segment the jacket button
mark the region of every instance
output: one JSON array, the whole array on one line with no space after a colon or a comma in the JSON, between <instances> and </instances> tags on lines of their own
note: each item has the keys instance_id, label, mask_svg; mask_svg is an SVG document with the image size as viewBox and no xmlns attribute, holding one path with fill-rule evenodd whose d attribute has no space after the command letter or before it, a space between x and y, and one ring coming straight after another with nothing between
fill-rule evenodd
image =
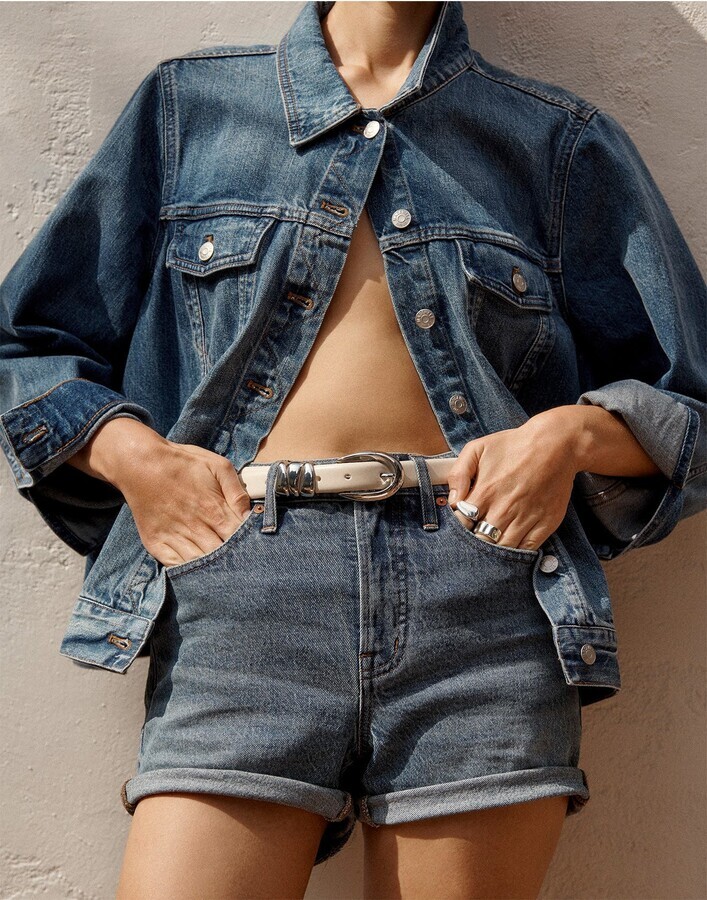
<instances>
[{"instance_id":1,"label":"jacket button","mask_svg":"<svg viewBox=\"0 0 707 900\"><path fill-rule=\"evenodd\" d=\"M379 121L370 119L363 130L363 135L367 138L374 138L379 131L381 126Z\"/></svg>"},{"instance_id":2,"label":"jacket button","mask_svg":"<svg viewBox=\"0 0 707 900\"><path fill-rule=\"evenodd\" d=\"M555 571L559 564L557 557L551 554L543 555L543 556L538 567L544 572L549 573Z\"/></svg>"},{"instance_id":3,"label":"jacket button","mask_svg":"<svg viewBox=\"0 0 707 900\"><path fill-rule=\"evenodd\" d=\"M411 215L410 211L404 208L400 208L392 214L391 220L395 227L403 229L408 226L411 220Z\"/></svg>"},{"instance_id":4,"label":"jacket button","mask_svg":"<svg viewBox=\"0 0 707 900\"><path fill-rule=\"evenodd\" d=\"M592 645L588 644L583 644L580 650L580 654L582 659L586 664L591 665L596 661L597 655L595 650Z\"/></svg>"},{"instance_id":5,"label":"jacket button","mask_svg":"<svg viewBox=\"0 0 707 900\"><path fill-rule=\"evenodd\" d=\"M426 329L430 328L434 323L436 317L432 310L425 308L420 310L416 313L415 320L416 324L421 328Z\"/></svg>"},{"instance_id":6,"label":"jacket button","mask_svg":"<svg viewBox=\"0 0 707 900\"><path fill-rule=\"evenodd\" d=\"M214 244L210 241L206 241L199 247L198 254L200 261L205 261L209 260L212 256L214 251Z\"/></svg>"},{"instance_id":7,"label":"jacket button","mask_svg":"<svg viewBox=\"0 0 707 900\"><path fill-rule=\"evenodd\" d=\"M456 413L460 414L466 411L468 407L467 402L463 395L459 394L453 394L449 401L450 408Z\"/></svg>"},{"instance_id":8,"label":"jacket button","mask_svg":"<svg viewBox=\"0 0 707 900\"><path fill-rule=\"evenodd\" d=\"M513 267L512 274L512 282L513 286L517 292L522 293L526 291L528 286L527 281L518 267Z\"/></svg>"}]
</instances>

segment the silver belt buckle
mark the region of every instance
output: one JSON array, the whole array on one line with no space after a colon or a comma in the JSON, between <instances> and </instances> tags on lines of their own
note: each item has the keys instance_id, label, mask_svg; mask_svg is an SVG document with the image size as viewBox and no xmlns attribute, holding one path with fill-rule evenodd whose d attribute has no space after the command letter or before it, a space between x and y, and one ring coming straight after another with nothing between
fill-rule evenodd
<instances>
[{"instance_id":1,"label":"silver belt buckle","mask_svg":"<svg viewBox=\"0 0 707 900\"><path fill-rule=\"evenodd\" d=\"M353 461L377 461L390 466L392 471L381 473L381 477L390 478L390 482L382 488L369 491L353 492L338 492L340 496L354 500L373 501L387 498L396 493L402 485L404 478L404 471L400 460L384 452L364 451L343 456L337 459L338 463Z\"/></svg>"}]
</instances>

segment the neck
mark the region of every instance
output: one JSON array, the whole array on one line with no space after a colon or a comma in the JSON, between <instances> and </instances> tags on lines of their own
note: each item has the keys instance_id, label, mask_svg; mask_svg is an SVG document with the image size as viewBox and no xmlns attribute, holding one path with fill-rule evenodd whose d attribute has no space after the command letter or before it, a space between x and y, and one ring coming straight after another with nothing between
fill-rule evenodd
<instances>
[{"instance_id":1,"label":"neck","mask_svg":"<svg viewBox=\"0 0 707 900\"><path fill-rule=\"evenodd\" d=\"M331 57L339 72L359 102L364 102L358 92L378 100L386 90L393 96L411 69L432 27L441 7L440 2L336 2L321 21L322 33Z\"/></svg>"}]
</instances>

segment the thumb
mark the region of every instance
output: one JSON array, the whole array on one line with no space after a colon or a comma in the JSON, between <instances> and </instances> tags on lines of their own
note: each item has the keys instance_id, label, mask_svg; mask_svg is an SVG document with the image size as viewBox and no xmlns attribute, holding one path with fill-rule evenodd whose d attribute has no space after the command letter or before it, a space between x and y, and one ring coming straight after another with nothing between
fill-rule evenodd
<instances>
[{"instance_id":1,"label":"thumb","mask_svg":"<svg viewBox=\"0 0 707 900\"><path fill-rule=\"evenodd\" d=\"M482 440L478 439L467 443L460 453L457 460L449 472L448 477L449 490L448 501L454 507L459 500L464 500L470 492L471 484L476 477L479 459L482 447Z\"/></svg>"},{"instance_id":2,"label":"thumb","mask_svg":"<svg viewBox=\"0 0 707 900\"><path fill-rule=\"evenodd\" d=\"M227 465L217 466L214 473L218 481L225 500L230 509L242 520L251 510L250 504L251 500L243 483L238 473L230 461L226 460Z\"/></svg>"}]
</instances>

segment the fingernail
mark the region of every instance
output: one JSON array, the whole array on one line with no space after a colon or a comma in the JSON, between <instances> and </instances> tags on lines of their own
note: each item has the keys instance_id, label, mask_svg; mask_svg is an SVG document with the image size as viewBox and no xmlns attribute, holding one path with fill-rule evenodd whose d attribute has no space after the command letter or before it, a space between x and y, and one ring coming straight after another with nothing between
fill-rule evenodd
<instances>
[{"instance_id":1,"label":"fingernail","mask_svg":"<svg viewBox=\"0 0 707 900\"><path fill-rule=\"evenodd\" d=\"M457 499L457 493L454 489L449 492L448 498L448 502L453 503L455 503Z\"/></svg>"}]
</instances>

